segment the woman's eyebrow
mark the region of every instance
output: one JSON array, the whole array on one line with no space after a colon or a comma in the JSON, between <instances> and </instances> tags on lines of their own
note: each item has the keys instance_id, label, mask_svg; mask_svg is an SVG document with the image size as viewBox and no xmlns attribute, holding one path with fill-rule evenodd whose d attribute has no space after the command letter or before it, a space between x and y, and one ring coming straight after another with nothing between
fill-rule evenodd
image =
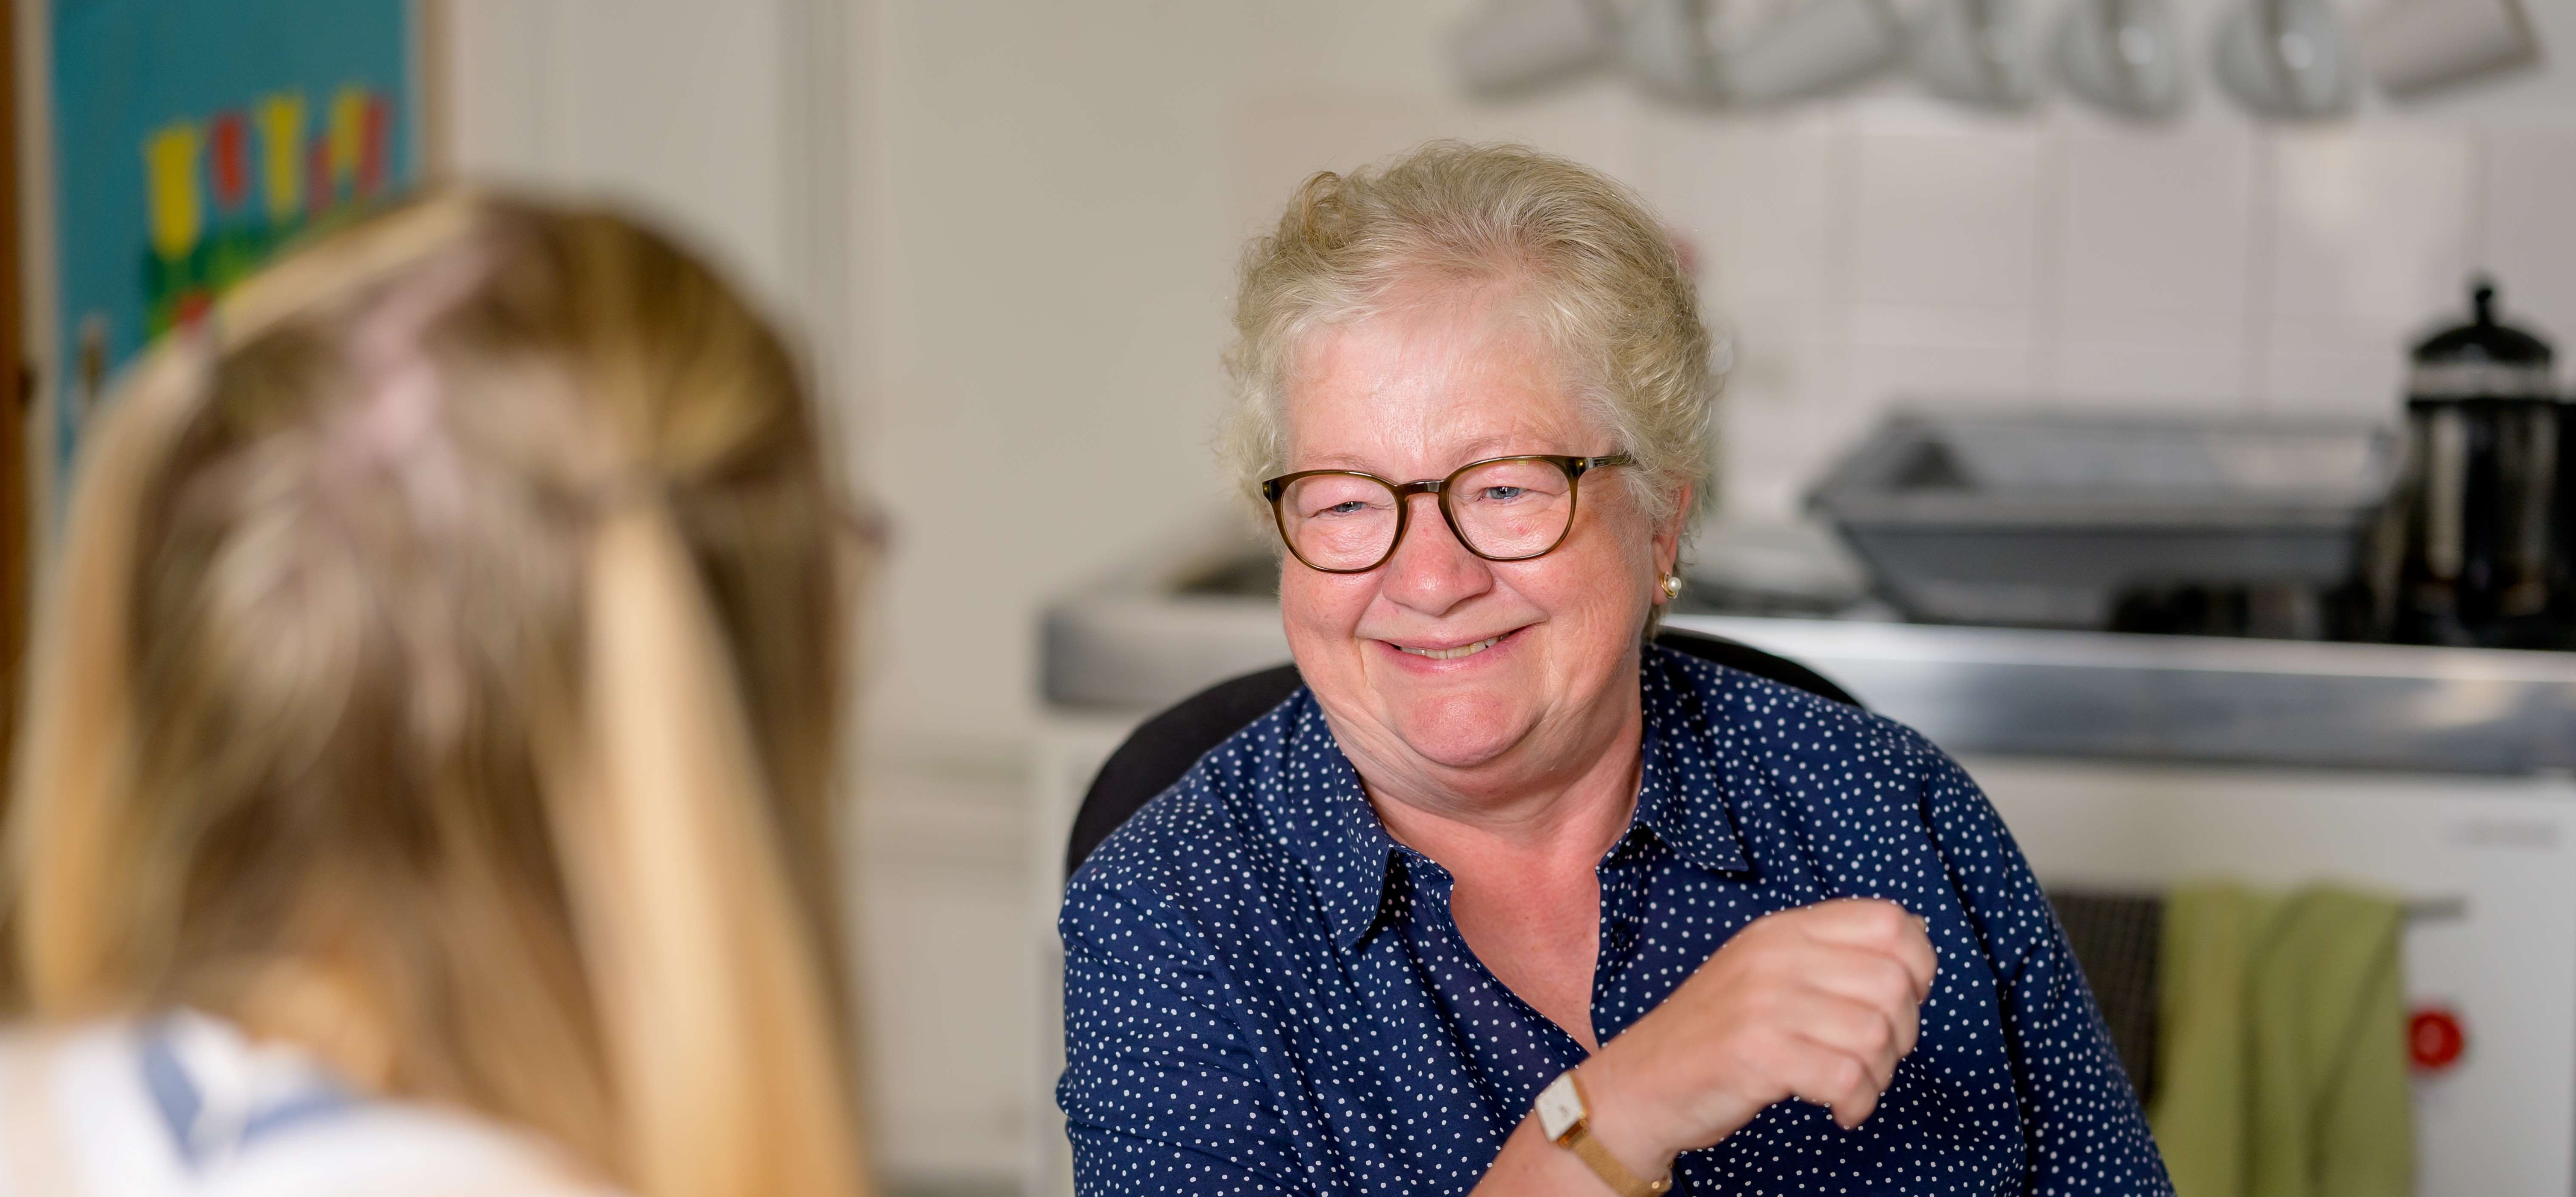
<instances>
[{"instance_id":1,"label":"woman's eyebrow","mask_svg":"<svg viewBox=\"0 0 2576 1197\"><path fill-rule=\"evenodd\" d=\"M1455 459L1441 474L1473 462L1520 452L1583 452L1581 446L1567 447L1522 433L1514 432L1487 435L1465 443L1452 454ZM1345 469L1391 477L1382 470L1374 469L1362 456L1346 453L1330 453L1302 459L1302 464L1293 464L1290 471L1321 469ZM1518 442L1531 441L1532 447L1520 448Z\"/></svg>"},{"instance_id":2,"label":"woman's eyebrow","mask_svg":"<svg viewBox=\"0 0 2576 1197\"><path fill-rule=\"evenodd\" d=\"M1291 470L1328 469L1344 469L1365 472L1374 472L1363 458L1349 453L1334 453L1304 459L1303 464L1291 462Z\"/></svg>"}]
</instances>

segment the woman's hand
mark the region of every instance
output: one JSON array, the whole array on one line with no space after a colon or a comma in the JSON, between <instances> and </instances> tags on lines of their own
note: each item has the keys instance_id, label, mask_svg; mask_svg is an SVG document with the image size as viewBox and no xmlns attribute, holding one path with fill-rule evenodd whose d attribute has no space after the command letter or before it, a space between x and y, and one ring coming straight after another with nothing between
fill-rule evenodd
<instances>
[{"instance_id":1,"label":"woman's hand","mask_svg":"<svg viewBox=\"0 0 2576 1197\"><path fill-rule=\"evenodd\" d=\"M1678 1152L1713 1145L1777 1101L1792 1097L1827 1106L1840 1126L1855 1127L1870 1115L1892 1079L1896 1063L1917 1043L1919 1008L1934 982L1935 960L1923 923L1892 902L1848 898L1771 914L1740 931L1663 1002L1581 1066L1595 1136L1647 1176L1662 1175Z\"/></svg>"}]
</instances>

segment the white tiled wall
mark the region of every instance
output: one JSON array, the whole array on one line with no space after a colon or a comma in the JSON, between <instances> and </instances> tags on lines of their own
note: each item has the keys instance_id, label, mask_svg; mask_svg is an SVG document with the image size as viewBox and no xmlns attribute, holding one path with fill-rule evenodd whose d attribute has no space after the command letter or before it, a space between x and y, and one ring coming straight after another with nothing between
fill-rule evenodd
<instances>
[{"instance_id":1,"label":"white tiled wall","mask_svg":"<svg viewBox=\"0 0 2576 1197\"><path fill-rule=\"evenodd\" d=\"M2570 210L2576 210L2576 128L2566 123L2533 123L2494 128L2482 135L2476 183L2478 225L2472 248L2480 260L2509 268L2521 303L2561 330L2576 330L2576 233Z\"/></svg>"},{"instance_id":2,"label":"white tiled wall","mask_svg":"<svg viewBox=\"0 0 2576 1197\"><path fill-rule=\"evenodd\" d=\"M2465 279L2481 270L2500 280L2508 312L2563 341L2576 333L2576 117L2501 127L2385 117L2314 129L2258 126L2212 106L2174 128L2128 128L2062 108L2018 122L1970 118L1895 96L1782 120L1648 115L1638 181L1701 254L1709 314L1736 334L1738 363L1726 411L1726 497L1738 516L1786 515L1819 469L1890 402L1911 398L2177 409L2378 414L2394 412L2406 344L2464 304Z\"/></svg>"},{"instance_id":3,"label":"white tiled wall","mask_svg":"<svg viewBox=\"0 0 2576 1197\"><path fill-rule=\"evenodd\" d=\"M2356 116L2304 126L2252 121L2197 76L2198 91L2181 120L2146 126L2098 114L2059 94L2026 115L1993 116L1944 105L1894 83L1831 101L1754 114L1678 111L1641 100L1609 81L1498 109L1405 92L1298 89L1255 100L1236 140L1238 203L1247 227L1268 216L1303 172L1356 165L1432 136L1515 137L1586 160L1636 184L1699 254L1709 316L1733 333L1736 366L1724 417L1724 496L1735 516L1789 515L1818 472L1892 402L1908 399L2292 413L2393 414L2407 345L2465 306L2466 279L2480 270L2498 278L2511 316L2576 349L2576 89L2524 87L2509 104L2466 102L2400 112L2374 99ZM2228 0L2190 0L2184 5L2194 45Z\"/></svg>"}]
</instances>

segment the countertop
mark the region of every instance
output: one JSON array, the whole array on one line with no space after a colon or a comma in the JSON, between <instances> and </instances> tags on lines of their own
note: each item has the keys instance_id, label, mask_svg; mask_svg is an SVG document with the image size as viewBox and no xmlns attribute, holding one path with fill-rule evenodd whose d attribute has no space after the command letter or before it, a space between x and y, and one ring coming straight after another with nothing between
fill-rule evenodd
<instances>
[{"instance_id":1,"label":"countertop","mask_svg":"<svg viewBox=\"0 0 2576 1197\"><path fill-rule=\"evenodd\" d=\"M1728 637L1801 662L1835 680L1874 710L1910 725L1950 752L2518 775L2576 766L2576 654L1942 626L1871 620L1680 614L1668 625ZM1185 593L1149 571L1097 586L1054 603L1043 613L1043 696L1056 706L1146 714L1224 678L1284 662L1287 652L1275 600L1236 593Z\"/></svg>"}]
</instances>

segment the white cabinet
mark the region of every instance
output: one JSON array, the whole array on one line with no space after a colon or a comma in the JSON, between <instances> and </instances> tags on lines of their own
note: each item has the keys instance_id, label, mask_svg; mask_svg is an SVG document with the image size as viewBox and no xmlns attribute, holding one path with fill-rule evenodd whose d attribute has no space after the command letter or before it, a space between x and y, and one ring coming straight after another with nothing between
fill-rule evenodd
<instances>
[{"instance_id":1,"label":"white cabinet","mask_svg":"<svg viewBox=\"0 0 2576 1197\"><path fill-rule=\"evenodd\" d=\"M1030 947L1036 959L1035 986L1028 1007L1037 1048L1030 1063L1023 1183L1024 1197L1060 1197L1073 1193L1070 1150L1053 1090L1064 1063L1062 1016L1063 951L1055 929L1064 883L1064 857L1073 817L1100 765L1142 718L1054 713L1043 721L1035 748L1031 780Z\"/></svg>"},{"instance_id":2,"label":"white cabinet","mask_svg":"<svg viewBox=\"0 0 2576 1197\"><path fill-rule=\"evenodd\" d=\"M2420 1197L2571 1192L2576 1146L2576 781L2563 776L2513 777L2208 768L1985 757L1964 762L1989 795L2045 883L2143 891L2186 880L2229 877L2276 887L2324 879L2360 884L2414 900L2427 914L2409 921L2404 946L2410 1000L2456 1010L2466 1034L2466 1053L2454 1067L2416 1082Z\"/></svg>"}]
</instances>

